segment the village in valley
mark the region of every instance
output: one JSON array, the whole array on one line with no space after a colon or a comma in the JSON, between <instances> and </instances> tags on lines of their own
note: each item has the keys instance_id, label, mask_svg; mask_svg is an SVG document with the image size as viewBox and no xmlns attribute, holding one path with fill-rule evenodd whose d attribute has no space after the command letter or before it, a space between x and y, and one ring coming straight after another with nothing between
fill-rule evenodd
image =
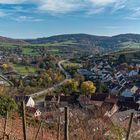
<instances>
[{"instance_id":1,"label":"village in valley","mask_svg":"<svg viewBox=\"0 0 140 140\"><path fill-rule=\"evenodd\" d=\"M107 53L99 53L93 50L94 53L85 53L78 52L74 53L70 52L63 56L63 51L51 54L49 49L43 46L41 47L35 46L27 48L27 46L22 47L16 46L11 49L9 48L1 48L0 53L0 93L11 97L19 107L16 109L16 113L20 111L20 105L23 100L25 102L26 110L26 118L29 126L38 125L42 122L44 127L47 127L47 135L48 135L55 140L58 136L58 131L57 127L59 126L59 140L63 140L64 133L63 129L65 125L65 109L68 108L69 130L69 134L70 140L76 140L108 139L113 140L111 139L125 138L130 125L129 123L133 114L133 121L131 125L131 132L130 136L132 140L140 137L140 83L140 60L139 51L132 53L123 53L123 51L119 51ZM43 137L43 131L42 135L38 133L37 137ZM44 138L46 137L44 131ZM15 118L20 118L20 116L16 117ZM13 128L17 130L17 127ZM32 133L32 135L38 131Z\"/></svg>"},{"instance_id":2,"label":"village in valley","mask_svg":"<svg viewBox=\"0 0 140 140\"><path fill-rule=\"evenodd\" d=\"M0 0L0 140L140 140L140 0Z\"/></svg>"}]
</instances>

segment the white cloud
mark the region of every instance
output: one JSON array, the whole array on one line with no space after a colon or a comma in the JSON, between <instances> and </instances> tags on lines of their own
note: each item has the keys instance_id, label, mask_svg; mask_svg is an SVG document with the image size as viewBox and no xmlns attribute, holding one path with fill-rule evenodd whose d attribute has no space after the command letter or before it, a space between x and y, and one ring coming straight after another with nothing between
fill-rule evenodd
<instances>
[{"instance_id":1,"label":"white cloud","mask_svg":"<svg viewBox=\"0 0 140 140\"><path fill-rule=\"evenodd\" d=\"M102 12L105 10L104 7L99 7L101 8L94 8L88 11L87 14L88 16L101 13Z\"/></svg>"},{"instance_id":2,"label":"white cloud","mask_svg":"<svg viewBox=\"0 0 140 140\"><path fill-rule=\"evenodd\" d=\"M39 22L44 20L42 19L36 18L28 16L19 16L17 17L11 17L12 20L14 20L18 22L28 22L26 21L31 22Z\"/></svg>"},{"instance_id":3,"label":"white cloud","mask_svg":"<svg viewBox=\"0 0 140 140\"><path fill-rule=\"evenodd\" d=\"M126 19L133 20L140 20L140 8L139 4L140 6L140 1L130 0L129 3L127 1L128 14L126 15Z\"/></svg>"},{"instance_id":4,"label":"white cloud","mask_svg":"<svg viewBox=\"0 0 140 140\"><path fill-rule=\"evenodd\" d=\"M19 4L25 2L27 0L0 0L0 4Z\"/></svg>"},{"instance_id":5,"label":"white cloud","mask_svg":"<svg viewBox=\"0 0 140 140\"><path fill-rule=\"evenodd\" d=\"M138 0L29 0L0 0L0 4L16 4L29 3L33 3L36 7L37 12L38 12L42 11L47 12L51 14L61 14L76 11L83 11L87 14L97 14L102 12L106 10L106 7L110 7L112 12L115 12L119 10L125 9L130 10L133 6L134 8L137 7L140 3ZM22 4L20 9L15 9L17 13L18 12L24 12L24 9L22 9ZM134 11L135 13L134 9L132 12ZM28 8L27 9L28 11ZM137 12L136 13L137 15Z\"/></svg>"},{"instance_id":6,"label":"white cloud","mask_svg":"<svg viewBox=\"0 0 140 140\"><path fill-rule=\"evenodd\" d=\"M77 10L84 4L80 1L82 0L49 0L43 1L45 0L40 0L39 9L42 10L55 13L63 13Z\"/></svg>"},{"instance_id":7,"label":"white cloud","mask_svg":"<svg viewBox=\"0 0 140 140\"><path fill-rule=\"evenodd\" d=\"M127 4L127 0L118 0L114 3L113 8L113 12L117 11L121 9L124 9L125 8Z\"/></svg>"},{"instance_id":8,"label":"white cloud","mask_svg":"<svg viewBox=\"0 0 140 140\"><path fill-rule=\"evenodd\" d=\"M116 2L116 0L88 0L90 1L94 4L99 5L105 5L110 4Z\"/></svg>"},{"instance_id":9,"label":"white cloud","mask_svg":"<svg viewBox=\"0 0 140 140\"><path fill-rule=\"evenodd\" d=\"M135 8L137 9L133 9L131 14L127 17L126 18L126 19L133 20L139 20L140 18L140 8Z\"/></svg>"},{"instance_id":10,"label":"white cloud","mask_svg":"<svg viewBox=\"0 0 140 140\"><path fill-rule=\"evenodd\" d=\"M49 13L65 13L73 11L78 11L83 10L88 11L85 13L92 14L92 13L95 14L101 12L108 6L111 6L114 11L116 11L120 9L123 9L125 6L127 0L39 0L38 4L39 10L51 12Z\"/></svg>"},{"instance_id":11,"label":"white cloud","mask_svg":"<svg viewBox=\"0 0 140 140\"><path fill-rule=\"evenodd\" d=\"M103 7L114 3L115 4L119 3L121 1L125 1L123 0L29 0L31 1L25 0L0 0L0 4L14 4L29 3L29 2L32 3L36 4L39 10L46 11L54 13L66 13L68 12L81 10L85 9L87 10L88 8L90 12L92 10L90 9L96 8L94 9L98 9L98 7Z\"/></svg>"}]
</instances>

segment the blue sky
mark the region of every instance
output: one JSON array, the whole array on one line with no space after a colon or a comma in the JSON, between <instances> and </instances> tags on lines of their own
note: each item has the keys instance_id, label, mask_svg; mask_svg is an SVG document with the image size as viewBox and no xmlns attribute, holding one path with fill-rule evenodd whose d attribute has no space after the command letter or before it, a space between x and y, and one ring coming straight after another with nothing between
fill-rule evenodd
<instances>
[{"instance_id":1,"label":"blue sky","mask_svg":"<svg viewBox=\"0 0 140 140\"><path fill-rule=\"evenodd\" d=\"M4 36L16 38L29 38L44 37L61 34L76 33L84 33L98 35L109 35L109 36L118 34L127 33L140 33L140 0L29 0L13 0L0 0L0 36Z\"/></svg>"}]
</instances>

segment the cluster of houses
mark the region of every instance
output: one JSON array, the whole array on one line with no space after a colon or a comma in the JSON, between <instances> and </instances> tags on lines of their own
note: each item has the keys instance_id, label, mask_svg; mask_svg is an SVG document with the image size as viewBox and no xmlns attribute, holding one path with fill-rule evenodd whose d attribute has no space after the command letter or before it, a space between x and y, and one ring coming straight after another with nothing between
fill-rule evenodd
<instances>
[{"instance_id":1,"label":"cluster of houses","mask_svg":"<svg viewBox=\"0 0 140 140\"><path fill-rule=\"evenodd\" d=\"M39 119L44 112L50 113L49 112L53 111L53 112L58 110L63 111L65 106L68 106L72 108L76 108L88 110L87 109L93 110L96 109L102 110L103 116L106 116L112 119L113 118L120 121L121 123L122 119L129 119L131 114L127 113L131 111L135 112L135 118L136 116L138 121L139 117L140 103L139 97L127 96L129 97L123 96L111 96L105 93L96 93L90 96L88 96L82 95L78 93L74 93L70 95L56 95L58 96L48 95L46 96L43 104L43 108L36 107L35 104L34 100L29 96L17 96L16 95L15 100L17 103L22 101L23 100L24 100L27 108L27 112L32 116ZM140 94L140 90L135 88L130 89L133 93L136 90L138 96ZM46 122L47 120L47 115L46 117ZM139 124L139 121L136 122ZM120 116L117 114L121 114Z\"/></svg>"},{"instance_id":2,"label":"cluster of houses","mask_svg":"<svg viewBox=\"0 0 140 140\"><path fill-rule=\"evenodd\" d=\"M107 116L108 117L114 122L114 121L121 124L124 120L129 122L131 114L132 111L134 114L135 124L137 128L140 128L140 113L139 115L140 105L139 98L135 99L133 97L117 96L110 96L104 93L96 93L89 97L82 95L75 94L67 96L62 95L58 96L46 96L44 103L44 108L48 109L47 110L51 109L58 108L61 110L63 110L65 106L76 107L78 107L85 110L89 109L93 111L99 110L103 110L102 111L103 116ZM138 91L139 93L137 94L140 94L140 91ZM119 115L120 114L122 115Z\"/></svg>"},{"instance_id":3,"label":"cluster of houses","mask_svg":"<svg viewBox=\"0 0 140 140\"><path fill-rule=\"evenodd\" d=\"M80 75L84 76L86 80L90 80L94 82L95 83L98 81L100 81L106 84L111 94L112 93L117 93L117 95L121 95L122 93L124 96L124 91L126 94L127 90L129 92L131 92L131 88L135 89L140 87L140 83L139 82L135 83L132 81L133 77L138 76L140 72L140 67L139 63L134 65L136 66L132 68L134 69L128 69L128 65L126 64L119 65L115 66L106 60L101 59L97 60L90 58L91 60L93 59L94 61L90 61L90 65L86 68L82 69L78 69L77 71ZM131 93L134 94L134 93L135 92Z\"/></svg>"},{"instance_id":4,"label":"cluster of houses","mask_svg":"<svg viewBox=\"0 0 140 140\"><path fill-rule=\"evenodd\" d=\"M85 77L86 80L90 80L94 82L99 81L100 81L106 84L109 90L109 93L96 93L90 96L83 95L80 93L73 93L70 95L47 95L44 100L43 105L43 109L39 107L35 107L35 103L31 96L21 96L23 97L17 96L15 98L16 102L21 102L19 101L24 100L28 109L26 110L36 118L41 117L44 112L50 113L49 112L58 110L63 111L65 106L68 106L74 108L74 107L78 107L86 110L88 109L93 110L97 109L102 110L103 117L104 116L108 116L111 120L121 124L125 122L129 121L131 113L133 112L134 114L135 124L136 128L140 128L140 113L139 115L140 107L140 83L138 82L133 82L133 77L138 76L140 72L140 71L137 66L135 69L129 70L123 65L117 66L115 67L107 61L105 60L97 60L99 61L94 61L90 66L89 68L78 69L77 72ZM51 119L50 118L49 114L47 118L47 116L44 118L48 119L46 118Z\"/></svg>"}]
</instances>

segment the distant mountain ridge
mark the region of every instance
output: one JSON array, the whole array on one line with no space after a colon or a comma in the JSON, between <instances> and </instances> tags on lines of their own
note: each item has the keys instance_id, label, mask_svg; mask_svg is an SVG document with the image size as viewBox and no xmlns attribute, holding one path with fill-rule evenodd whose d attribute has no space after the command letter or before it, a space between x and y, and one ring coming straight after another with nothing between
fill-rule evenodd
<instances>
[{"instance_id":1,"label":"distant mountain ridge","mask_svg":"<svg viewBox=\"0 0 140 140\"><path fill-rule=\"evenodd\" d=\"M30 43L41 43L56 42L60 42L70 40L79 42L77 41L81 41L82 43L83 39L87 41L92 41L90 40L95 41L99 41L103 39L108 38L108 37L103 36L99 36L84 34L66 34L62 35L58 35L49 37L38 38L36 39L24 40Z\"/></svg>"},{"instance_id":2,"label":"distant mountain ridge","mask_svg":"<svg viewBox=\"0 0 140 140\"><path fill-rule=\"evenodd\" d=\"M60 35L49 37L39 38L35 39L25 40L27 42L33 44L40 44L49 43L62 42L71 41L80 45L90 46L91 47L96 46L97 48L97 46L105 48L108 47L118 47L121 43L126 42L131 42L129 41L136 43L140 43L140 34L122 34L110 37L108 36L100 36L84 34L66 34L64 35Z\"/></svg>"},{"instance_id":3,"label":"distant mountain ridge","mask_svg":"<svg viewBox=\"0 0 140 140\"><path fill-rule=\"evenodd\" d=\"M46 37L34 39L27 39L23 40L19 39L14 39L3 37L0 36L0 43L7 43L24 44L48 44L52 43L55 46L58 42L58 45L62 45L69 46L85 48L87 47L91 48L93 47L110 48L114 48L118 47L123 43L127 42L140 43L140 34L132 34L128 33L130 34L122 34L110 37L108 36L100 36L85 34L70 34L58 35L50 37Z\"/></svg>"}]
</instances>

